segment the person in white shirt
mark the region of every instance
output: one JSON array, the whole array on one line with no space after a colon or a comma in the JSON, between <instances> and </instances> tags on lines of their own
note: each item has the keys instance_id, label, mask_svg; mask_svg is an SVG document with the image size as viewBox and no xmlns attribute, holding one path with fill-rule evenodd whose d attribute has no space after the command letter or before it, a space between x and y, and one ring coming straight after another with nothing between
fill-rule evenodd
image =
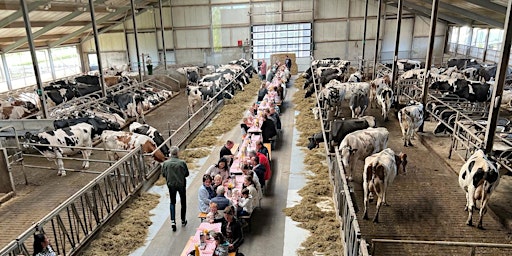
<instances>
[{"instance_id":1,"label":"person in white shirt","mask_svg":"<svg viewBox=\"0 0 512 256\"><path fill-rule=\"evenodd\" d=\"M241 197L238 202L238 216L250 216L252 212L253 208L253 197L251 196L248 188L244 188L241 193Z\"/></svg>"}]
</instances>

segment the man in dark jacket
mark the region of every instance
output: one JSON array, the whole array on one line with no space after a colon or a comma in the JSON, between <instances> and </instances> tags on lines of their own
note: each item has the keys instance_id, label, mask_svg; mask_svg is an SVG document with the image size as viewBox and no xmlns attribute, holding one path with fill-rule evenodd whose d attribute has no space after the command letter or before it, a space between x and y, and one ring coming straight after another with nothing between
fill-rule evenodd
<instances>
[{"instance_id":1,"label":"man in dark jacket","mask_svg":"<svg viewBox=\"0 0 512 256\"><path fill-rule=\"evenodd\" d=\"M264 144L265 143L269 143L271 138L272 138L277 135L277 132L276 127L273 121L269 119L268 119L266 115L263 115L263 121L261 127L262 135Z\"/></svg>"},{"instance_id":2,"label":"man in dark jacket","mask_svg":"<svg viewBox=\"0 0 512 256\"><path fill-rule=\"evenodd\" d=\"M210 202L216 203L217 205L218 210L224 210L227 206L231 205L231 201L227 198L225 196L225 189L222 185L216 188L217 195L210 200Z\"/></svg>"},{"instance_id":3,"label":"man in dark jacket","mask_svg":"<svg viewBox=\"0 0 512 256\"><path fill-rule=\"evenodd\" d=\"M222 234L226 237L226 239L229 243L228 248L229 252L236 252L240 246L244 241L243 231L240 223L235 217L236 213L233 206L228 206L224 212L224 218L222 222L221 229Z\"/></svg>"},{"instance_id":4,"label":"man in dark jacket","mask_svg":"<svg viewBox=\"0 0 512 256\"><path fill-rule=\"evenodd\" d=\"M233 161L233 156L234 156L232 151L230 150L233 148L234 144L234 142L230 140L227 140L226 144L221 148L220 153L220 158L226 157L225 158L229 159L229 165L230 167Z\"/></svg>"},{"instance_id":5,"label":"man in dark jacket","mask_svg":"<svg viewBox=\"0 0 512 256\"><path fill-rule=\"evenodd\" d=\"M176 199L176 195L178 192L180 197L181 203L181 214L182 226L187 226L186 213L186 179L189 175L189 171L185 161L178 158L179 148L173 145L170 150L170 159L166 161L162 164L162 176L165 177L169 191L171 203L170 204L170 214L172 226L172 230L176 231L175 211Z\"/></svg>"}]
</instances>

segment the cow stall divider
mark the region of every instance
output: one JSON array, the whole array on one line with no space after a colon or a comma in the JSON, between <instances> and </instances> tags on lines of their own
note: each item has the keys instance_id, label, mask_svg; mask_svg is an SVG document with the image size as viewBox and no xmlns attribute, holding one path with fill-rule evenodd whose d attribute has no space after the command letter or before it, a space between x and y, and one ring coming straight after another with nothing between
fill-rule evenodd
<instances>
[{"instance_id":1,"label":"cow stall divider","mask_svg":"<svg viewBox=\"0 0 512 256\"><path fill-rule=\"evenodd\" d=\"M327 117L325 111L320 111L321 118L319 118L321 123L322 133L325 143L323 144L326 155L326 160L328 164L328 171L331 184L333 187L333 200L336 211L336 215L339 219L340 223L340 235L343 246L343 256L366 256L370 255L368 251L368 245L365 239L362 238L354 204L355 203L352 199L353 189L348 183L345 175L345 171L338 148L336 147L334 153L330 153L329 148L330 144L326 135L326 131L324 121L327 121ZM313 87L315 88L316 102L316 106L320 108L320 103L318 99L318 93L315 74L312 66L311 68L313 79Z\"/></svg>"},{"instance_id":2,"label":"cow stall divider","mask_svg":"<svg viewBox=\"0 0 512 256\"><path fill-rule=\"evenodd\" d=\"M93 180L24 232L0 251L0 255L30 255L34 233L43 232L52 240L53 249L60 255L73 255L79 250L81 246L88 242L101 227L110 220L119 209L135 194L139 192L145 180L145 175L148 171L143 163L142 151L140 147L128 153Z\"/></svg>"},{"instance_id":3,"label":"cow stall divider","mask_svg":"<svg viewBox=\"0 0 512 256\"><path fill-rule=\"evenodd\" d=\"M6 246L0 250L0 255L16 256L21 255L29 256L32 247L33 235L38 232L44 232L52 241L53 249L60 255L78 255L83 246L87 244L102 227L135 195L149 188L160 175L160 164L146 166L144 159L151 156L155 152L144 154L140 147L128 152L123 152L127 154L117 161L96 160L90 159L91 162L99 162L111 165L85 186L36 223L29 228ZM208 112L198 111L176 130L167 132L171 134L164 144L181 147L197 130L207 120L211 119L218 108L224 105L224 100L216 101L215 97L210 101L212 105ZM82 161L82 158L62 158L66 160ZM106 151L101 148L90 148L96 151ZM16 149L21 152L21 145ZM205 104L202 108L209 108ZM218 95L224 91L225 86Z\"/></svg>"}]
</instances>

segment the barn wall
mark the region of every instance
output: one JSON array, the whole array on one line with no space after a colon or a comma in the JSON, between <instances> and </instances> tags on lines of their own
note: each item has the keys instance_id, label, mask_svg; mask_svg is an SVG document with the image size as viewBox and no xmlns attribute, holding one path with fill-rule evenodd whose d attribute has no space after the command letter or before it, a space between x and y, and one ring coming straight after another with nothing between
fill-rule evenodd
<instances>
[{"instance_id":1,"label":"barn wall","mask_svg":"<svg viewBox=\"0 0 512 256\"><path fill-rule=\"evenodd\" d=\"M356 62L362 56L365 0L332 1L328 0L209 0L172 0L169 5L163 8L163 17L166 51L173 56L166 56L169 63L221 64L233 59L250 56L250 52L243 52L237 42L251 37L250 32L251 25L277 24L313 22L313 54L315 58L338 57ZM400 58L425 59L430 19L414 15L404 10L400 40ZM155 66L160 65L164 51L161 38L159 9L155 8L141 13L136 17L138 31L140 53L149 54ZM123 23L111 29L100 37L102 51L128 51L131 63L136 63L135 48L132 20L128 19ZM379 57L384 62L392 59L396 28L396 8L384 6L383 12L386 18L382 19ZM377 9L378 1L369 1L368 20L366 39L365 60L373 62L376 40ZM437 26L434 55L442 56L444 39L447 26L439 21ZM310 57L297 58L300 71L308 67ZM83 43L84 52L95 47L92 39Z\"/></svg>"}]
</instances>

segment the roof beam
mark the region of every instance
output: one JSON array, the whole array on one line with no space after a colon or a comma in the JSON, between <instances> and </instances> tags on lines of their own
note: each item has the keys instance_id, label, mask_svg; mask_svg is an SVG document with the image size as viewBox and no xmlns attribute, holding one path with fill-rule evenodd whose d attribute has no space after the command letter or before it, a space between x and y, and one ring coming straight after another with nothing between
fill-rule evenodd
<instances>
[{"instance_id":1,"label":"roof beam","mask_svg":"<svg viewBox=\"0 0 512 256\"><path fill-rule=\"evenodd\" d=\"M26 36L19 36L15 37L0 37L0 44L8 44L13 43L24 38L26 38ZM54 40L61 38L67 34L53 34L51 35L45 35L41 36L35 40L34 41Z\"/></svg>"},{"instance_id":2,"label":"roof beam","mask_svg":"<svg viewBox=\"0 0 512 256\"><path fill-rule=\"evenodd\" d=\"M43 27L50 25L54 22L51 21L31 21L31 26L32 28ZM89 21L69 21L64 24L60 25L63 26L84 26L90 23ZM12 22L12 23L6 26L6 28L24 28L25 26L24 22L18 21L14 22Z\"/></svg>"},{"instance_id":3,"label":"roof beam","mask_svg":"<svg viewBox=\"0 0 512 256\"><path fill-rule=\"evenodd\" d=\"M17 20L17 19L22 18L23 13L18 2L17 8L14 10L18 10L7 17L1 20L0 21L0 28L2 28L12 23ZM41 5L45 4L47 2L45 1L37 1L27 5L27 8L29 12L36 9L37 8ZM1 9L6 10L3 5Z\"/></svg>"},{"instance_id":4,"label":"roof beam","mask_svg":"<svg viewBox=\"0 0 512 256\"><path fill-rule=\"evenodd\" d=\"M58 20L50 25L46 26L34 33L32 33L32 38L34 39L55 28L64 24L74 18L75 18L80 15L83 14L83 11L76 11L67 15L63 18ZM2 49L2 52L7 53L13 51L27 42L27 38L22 38L14 43Z\"/></svg>"},{"instance_id":5,"label":"roof beam","mask_svg":"<svg viewBox=\"0 0 512 256\"><path fill-rule=\"evenodd\" d=\"M465 1L484 8L494 11L501 14L506 14L507 8L503 6L489 1L477 0L467 0Z\"/></svg>"},{"instance_id":6,"label":"roof beam","mask_svg":"<svg viewBox=\"0 0 512 256\"><path fill-rule=\"evenodd\" d=\"M47 10L39 9L40 11L49 12L71 12L76 11L78 7L87 7L87 4L73 3L74 2L66 3L61 3L53 1L51 4L51 8ZM13 2L2 3L1 10L21 10L19 2L15 1L11 1ZM105 7L107 6L102 3L94 8L96 12L104 12L102 13L108 12ZM29 11L35 10L39 7L45 5L51 1L45 0L37 1L37 6L33 9Z\"/></svg>"},{"instance_id":7,"label":"roof beam","mask_svg":"<svg viewBox=\"0 0 512 256\"><path fill-rule=\"evenodd\" d=\"M461 15L463 15L470 19L484 23L495 27L503 28L504 25L503 22L497 21L491 18L483 16L479 14L474 13L456 6L451 5L446 3L440 2L439 7L449 11L451 11ZM431 1L425 0L421 0L426 3L431 3Z\"/></svg>"},{"instance_id":8,"label":"roof beam","mask_svg":"<svg viewBox=\"0 0 512 256\"><path fill-rule=\"evenodd\" d=\"M74 37L79 35L92 28L92 24L89 24L77 30L72 33L67 35L56 41L49 44L49 47L52 48L57 46L69 40ZM125 8L118 8L116 11L105 16L96 21L98 25L104 22L117 15L123 11L126 10L126 6Z\"/></svg>"},{"instance_id":9,"label":"roof beam","mask_svg":"<svg viewBox=\"0 0 512 256\"><path fill-rule=\"evenodd\" d=\"M431 13L431 9L426 8L415 4L404 1L403 4L407 9L407 11L415 13L422 16L430 18ZM464 26L464 25L468 25L468 27L471 23L472 22L447 15L443 14L439 12L438 15L438 19L439 19L456 24ZM392 3L388 2L387 4L392 6L396 8L397 7L397 3L396 2Z\"/></svg>"}]
</instances>

